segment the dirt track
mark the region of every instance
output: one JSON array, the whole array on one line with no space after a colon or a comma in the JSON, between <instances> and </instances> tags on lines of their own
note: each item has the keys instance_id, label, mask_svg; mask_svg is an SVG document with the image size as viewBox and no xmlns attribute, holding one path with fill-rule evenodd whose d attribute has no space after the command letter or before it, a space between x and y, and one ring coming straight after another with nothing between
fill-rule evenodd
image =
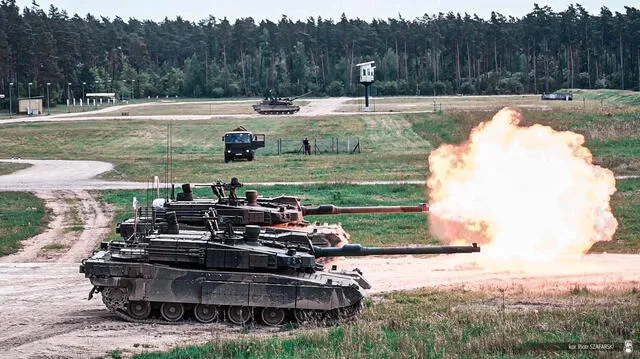
<instances>
[{"instance_id":1,"label":"dirt track","mask_svg":"<svg viewBox=\"0 0 640 359\"><path fill-rule=\"evenodd\" d=\"M224 324L203 325L199 324L164 325L127 323L109 314L102 304L99 295L91 301L85 300L92 286L78 272L78 264L46 263L2 263L0 267L0 301L4 310L0 313L0 351L11 357L47 358L100 356L118 348L126 355L139 352L165 350L178 346L203 343L211 339L238 336L249 338L253 336L262 337L277 330L261 327L254 328L249 334L242 334L239 328ZM372 293L423 287L461 286L465 288L495 287L507 290L520 290L524 287L535 290L568 291L576 285L587 286L592 289L640 287L640 255L601 254L589 256L564 268L556 268L553 273L534 274L530 273L483 269L476 264L471 255L454 255L431 258L401 257L379 257L335 260L341 269L360 267L373 286Z\"/></svg>"}]
</instances>

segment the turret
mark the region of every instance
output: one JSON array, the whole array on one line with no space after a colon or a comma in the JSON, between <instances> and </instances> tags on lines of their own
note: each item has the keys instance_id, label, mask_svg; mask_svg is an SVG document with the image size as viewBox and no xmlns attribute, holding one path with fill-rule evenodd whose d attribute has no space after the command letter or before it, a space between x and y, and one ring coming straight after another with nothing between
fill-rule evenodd
<instances>
[{"instance_id":1,"label":"turret","mask_svg":"<svg viewBox=\"0 0 640 359\"><path fill-rule=\"evenodd\" d=\"M481 252L476 243L470 246L426 246L404 247L365 247L358 244L348 244L338 248L312 246L309 236L301 232L285 231L274 233L262 232L258 226L247 226L244 233L234 231L229 225L225 231L218 230L218 226L212 225L210 231L185 231L166 233L156 233L140 237L124 246L120 240L104 247L110 251L113 258L125 261L133 260L146 262L167 263L182 267L199 267L223 270L240 270L283 271L293 270L312 272L322 268L316 258L386 255L447 254ZM212 219L213 224L218 222Z\"/></svg>"}]
</instances>

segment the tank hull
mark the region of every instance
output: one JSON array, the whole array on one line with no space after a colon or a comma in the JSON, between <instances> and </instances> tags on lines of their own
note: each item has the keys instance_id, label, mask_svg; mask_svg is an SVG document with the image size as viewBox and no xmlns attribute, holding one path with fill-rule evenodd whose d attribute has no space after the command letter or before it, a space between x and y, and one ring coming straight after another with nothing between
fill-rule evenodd
<instances>
[{"instance_id":1,"label":"tank hull","mask_svg":"<svg viewBox=\"0 0 640 359\"><path fill-rule=\"evenodd\" d=\"M230 311L242 308L251 314L251 319L264 317L264 313L283 313L288 320L303 321L313 316L318 320L322 317L345 318L355 315L364 295L362 290L370 287L357 271L323 271L312 273L297 272L285 273L269 273L180 268L150 263L117 261L110 258L109 252L101 251L85 261L80 269L102 295L103 301L109 310L130 321L156 319L173 321L166 309L168 304L181 307L183 312L179 319L194 317L202 322L195 312L199 305L214 308L218 313L216 318L225 318L239 325ZM136 306L142 306L145 310L139 311ZM271 324L267 318L265 324Z\"/></svg>"},{"instance_id":2,"label":"tank hull","mask_svg":"<svg viewBox=\"0 0 640 359\"><path fill-rule=\"evenodd\" d=\"M300 107L296 105L279 104L273 105L275 104L257 104L252 107L257 113L267 115L284 115L296 113L300 110Z\"/></svg>"}]
</instances>

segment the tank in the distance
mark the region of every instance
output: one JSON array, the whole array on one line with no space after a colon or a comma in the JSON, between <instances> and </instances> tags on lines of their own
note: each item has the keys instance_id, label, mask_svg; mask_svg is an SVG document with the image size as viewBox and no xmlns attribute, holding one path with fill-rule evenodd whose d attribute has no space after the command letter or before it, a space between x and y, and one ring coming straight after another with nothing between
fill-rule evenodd
<instances>
[{"instance_id":1,"label":"tank in the distance","mask_svg":"<svg viewBox=\"0 0 640 359\"><path fill-rule=\"evenodd\" d=\"M238 196L236 191L244 185L234 177L229 184L218 181L214 184L206 185L212 189L213 198L194 198L191 184L182 184L182 192L175 195L175 200L157 199L154 203L154 210L156 219L162 222L166 212L175 212L177 217L183 228L200 230L204 228L204 214L213 207L224 221L232 224L235 228L240 229L247 225L259 225L265 232L274 233L282 231L294 231L308 234L312 241L313 245L321 246L338 247L349 242L350 236L340 224L335 224L306 221L303 216L312 215L375 213L428 212L425 204L410 206L337 207L332 205L312 206L302 205L297 197L285 195L276 197L261 197L256 190L247 190L244 196ZM124 239L132 235L135 225L144 230L143 221L131 219L120 224L117 230Z\"/></svg>"},{"instance_id":2,"label":"tank in the distance","mask_svg":"<svg viewBox=\"0 0 640 359\"><path fill-rule=\"evenodd\" d=\"M293 101L299 98L307 95L312 92L308 92L302 95L294 97L275 97L270 91L261 102L253 105L253 110L260 114L271 115L283 115L296 113L300 110L300 106L294 104Z\"/></svg>"},{"instance_id":3,"label":"tank in the distance","mask_svg":"<svg viewBox=\"0 0 640 359\"><path fill-rule=\"evenodd\" d=\"M204 323L224 320L237 325L246 325L254 320L275 327L287 322L309 323L333 323L354 318L360 311L365 289L371 288L359 270L339 270L333 267L327 271L317 260L321 258L343 256L461 253L480 252L478 246L448 246L369 248L351 244L338 248L297 245L305 234L298 232L263 233L258 226L247 226L243 233L235 232L231 225L222 226L214 210L207 222L208 231L189 231L180 229L173 213L169 213L170 222L160 231L133 235L128 239L103 243L99 252L81 262L80 270L93 285L89 299L99 292L107 309L125 320L137 322L175 322L192 319Z\"/></svg>"}]
</instances>

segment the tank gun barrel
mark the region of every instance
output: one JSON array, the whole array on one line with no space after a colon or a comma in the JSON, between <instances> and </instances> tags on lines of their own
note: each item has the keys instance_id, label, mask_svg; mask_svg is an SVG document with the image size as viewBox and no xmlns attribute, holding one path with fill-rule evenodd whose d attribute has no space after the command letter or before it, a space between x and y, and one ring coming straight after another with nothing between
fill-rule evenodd
<instances>
[{"instance_id":1,"label":"tank gun barrel","mask_svg":"<svg viewBox=\"0 0 640 359\"><path fill-rule=\"evenodd\" d=\"M291 100L295 100L297 99L305 96L312 93L314 91L310 91L308 92L298 96L296 96L292 98L291 99Z\"/></svg>"},{"instance_id":2,"label":"tank gun barrel","mask_svg":"<svg viewBox=\"0 0 640 359\"><path fill-rule=\"evenodd\" d=\"M428 212L428 206L423 203L416 206L382 206L360 207L339 207L332 205L310 206L302 206L302 211L303 215L324 215L347 214L385 213L411 213Z\"/></svg>"},{"instance_id":3,"label":"tank gun barrel","mask_svg":"<svg viewBox=\"0 0 640 359\"><path fill-rule=\"evenodd\" d=\"M338 248L332 247L313 247L315 257L318 258L322 257L355 256L386 255L400 255L423 254L440 254L469 253L480 252L480 248L475 242L470 246L433 246L411 247L364 247L358 244L348 244Z\"/></svg>"}]
</instances>

